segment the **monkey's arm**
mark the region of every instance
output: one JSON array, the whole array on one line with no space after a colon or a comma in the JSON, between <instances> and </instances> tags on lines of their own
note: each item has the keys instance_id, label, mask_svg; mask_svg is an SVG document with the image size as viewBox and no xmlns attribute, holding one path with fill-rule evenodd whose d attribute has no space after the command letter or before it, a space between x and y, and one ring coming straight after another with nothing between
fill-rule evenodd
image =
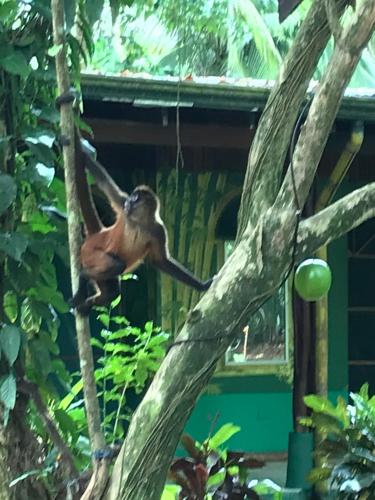
<instances>
[{"instance_id":1,"label":"monkey's arm","mask_svg":"<svg viewBox=\"0 0 375 500\"><path fill-rule=\"evenodd\" d=\"M117 185L101 164L93 158L93 152L91 148L82 138L80 141L81 149L84 159L85 166L94 177L99 189L101 189L111 202L120 207L123 208L125 202L128 196L127 193L123 192Z\"/></svg>"},{"instance_id":2,"label":"monkey's arm","mask_svg":"<svg viewBox=\"0 0 375 500\"><path fill-rule=\"evenodd\" d=\"M203 282L195 277L195 276L177 261L170 257L167 246L167 237L165 229L163 226L158 224L153 232L154 236L149 255L152 264L159 269L185 284L192 287L201 292L206 291L210 286L212 282L212 278Z\"/></svg>"}]
</instances>

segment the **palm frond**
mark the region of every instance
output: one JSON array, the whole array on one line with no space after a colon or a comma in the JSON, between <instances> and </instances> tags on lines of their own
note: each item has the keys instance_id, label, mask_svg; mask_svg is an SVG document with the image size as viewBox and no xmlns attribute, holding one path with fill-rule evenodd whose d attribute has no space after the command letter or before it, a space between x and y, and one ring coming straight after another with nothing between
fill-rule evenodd
<instances>
[{"instance_id":1,"label":"palm frond","mask_svg":"<svg viewBox=\"0 0 375 500\"><path fill-rule=\"evenodd\" d=\"M260 13L254 4L251 0L233 0L233 12L237 22L245 23L248 30L252 36L257 49L264 61L270 68L270 70L278 70L281 64L282 59L279 51L276 46L271 34Z\"/></svg>"}]
</instances>

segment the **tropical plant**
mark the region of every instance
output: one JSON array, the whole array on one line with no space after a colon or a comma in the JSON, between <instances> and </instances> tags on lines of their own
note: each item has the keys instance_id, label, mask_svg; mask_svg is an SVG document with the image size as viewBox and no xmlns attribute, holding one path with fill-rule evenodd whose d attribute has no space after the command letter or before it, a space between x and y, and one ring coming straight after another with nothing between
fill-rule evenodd
<instances>
[{"instance_id":1,"label":"tropical plant","mask_svg":"<svg viewBox=\"0 0 375 500\"><path fill-rule=\"evenodd\" d=\"M163 0L152 6L135 3L131 8L126 8L121 11L114 30L105 20L104 15L95 34L96 39L94 56L91 66L99 69L97 64L105 65L107 70L118 71L122 68L137 71L147 71L155 74L182 74L248 76L271 78L275 76L281 62L281 55L267 23L268 19L273 24L277 8L277 2L254 2L250 0L220 0L208 2L201 0L192 3Z\"/></svg>"},{"instance_id":2,"label":"tropical plant","mask_svg":"<svg viewBox=\"0 0 375 500\"><path fill-rule=\"evenodd\" d=\"M313 482L328 481L329 489L334 492L334 497L343 500L369 500L375 497L375 396L370 397L368 393L368 384L364 384L358 393L350 393L352 404L348 406L342 398L338 398L336 406L326 399L316 395L309 395L305 397L305 404L313 410L312 416L301 420L303 424L317 429L324 438L318 445L316 454L320 465L311 471L309 478Z\"/></svg>"},{"instance_id":3,"label":"tropical plant","mask_svg":"<svg viewBox=\"0 0 375 500\"><path fill-rule=\"evenodd\" d=\"M103 326L100 333L101 339L93 338L92 345L101 351L102 355L98 360L99 367L95 372L95 378L100 391L99 396L103 397L103 417L102 421L108 443L124 439L125 433L122 423L130 420L131 412L130 408L125 406L127 396L130 391L139 394L144 390L147 383L157 370L165 354L167 341L170 336L159 328L155 327L151 321L145 323L143 330L137 327L131 326L125 317L120 315L112 316L104 308L98 317ZM112 308L118 304L120 296L112 304ZM110 328L111 324L117 326L113 332Z\"/></svg>"},{"instance_id":4,"label":"tropical plant","mask_svg":"<svg viewBox=\"0 0 375 500\"><path fill-rule=\"evenodd\" d=\"M310 0L303 1L282 23L278 22L278 1L250 0L198 0L194 2L167 0L140 2L136 0L131 5L123 7L116 19L115 25L111 24L110 6L105 4L101 18L94 31L95 49L88 68L106 72L120 72L124 71L143 72L160 75L169 74L183 77L192 74L203 76L225 75L231 77L250 77L264 79L274 79L280 66L282 59L287 52L311 4ZM375 60L371 44L364 52L350 84L353 87L371 87L375 85ZM314 79L320 79L332 54L333 46L332 40L324 52L315 72Z\"/></svg>"},{"instance_id":5,"label":"tropical plant","mask_svg":"<svg viewBox=\"0 0 375 500\"><path fill-rule=\"evenodd\" d=\"M279 493L260 483L253 487L249 487L247 483L250 469L263 467L266 463L245 452L230 451L222 447L232 436L240 431L240 427L228 422L218 429L216 433L200 443L187 434L182 435L181 443L189 456L176 458L169 469L168 479L180 488L174 490L170 485L166 486L163 498L177 498L181 500L218 500L226 498L240 500L260 498L259 493L271 492L275 494L274 498L278 498Z\"/></svg>"}]
</instances>

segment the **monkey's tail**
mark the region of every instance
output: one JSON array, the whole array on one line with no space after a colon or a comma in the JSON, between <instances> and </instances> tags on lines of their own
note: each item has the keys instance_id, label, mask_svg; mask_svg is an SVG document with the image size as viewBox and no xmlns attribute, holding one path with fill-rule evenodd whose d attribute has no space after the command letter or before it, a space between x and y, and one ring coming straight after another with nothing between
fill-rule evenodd
<instances>
[{"instance_id":1,"label":"monkey's tail","mask_svg":"<svg viewBox=\"0 0 375 500\"><path fill-rule=\"evenodd\" d=\"M88 183L85 168L85 156L82 149L79 132L76 130L75 137L75 153L76 159L75 164L76 180L77 192L82 214L86 228L88 234L94 234L100 232L103 226L96 209Z\"/></svg>"}]
</instances>

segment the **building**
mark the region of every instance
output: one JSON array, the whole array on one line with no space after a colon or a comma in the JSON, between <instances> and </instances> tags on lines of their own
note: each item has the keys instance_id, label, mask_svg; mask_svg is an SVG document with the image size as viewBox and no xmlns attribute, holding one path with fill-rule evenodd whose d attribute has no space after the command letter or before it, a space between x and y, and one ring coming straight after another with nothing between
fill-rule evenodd
<instances>
[{"instance_id":1,"label":"building","mask_svg":"<svg viewBox=\"0 0 375 500\"><path fill-rule=\"evenodd\" d=\"M122 187L127 190L140 183L147 183L155 188L161 200L163 218L168 226L171 253L203 279L212 275L223 263L236 235L236 218L249 147L269 92L270 83L249 80L237 82L219 78L187 80L86 75L83 79L84 117L93 130L99 159ZM288 433L293 429L291 370L293 349L290 287L286 285L270 303L244 326L244 330L220 366L207 391L198 402L186 429L197 439L204 439L209 432L212 420L218 417L218 423L233 422L243 430L231 440L231 447L257 452L284 453L287 449ZM329 321L329 394L333 397L357 389L365 381L370 382L370 391L375 392L375 295L372 289L372 278L375 274L375 225L370 221L328 247L328 258L333 274L333 284L328 298ZM348 92L345 96L319 168L315 189L317 200L321 190L332 182L331 172L338 166L340 185L337 196L375 178L371 166L375 151L375 93L364 89ZM144 265L139 272L139 282L128 282L122 311L135 325L153 319L165 328L176 332L189 309L198 299L197 293L175 283ZM363 129L364 139L350 167L350 137L355 127Z\"/></svg>"}]
</instances>

